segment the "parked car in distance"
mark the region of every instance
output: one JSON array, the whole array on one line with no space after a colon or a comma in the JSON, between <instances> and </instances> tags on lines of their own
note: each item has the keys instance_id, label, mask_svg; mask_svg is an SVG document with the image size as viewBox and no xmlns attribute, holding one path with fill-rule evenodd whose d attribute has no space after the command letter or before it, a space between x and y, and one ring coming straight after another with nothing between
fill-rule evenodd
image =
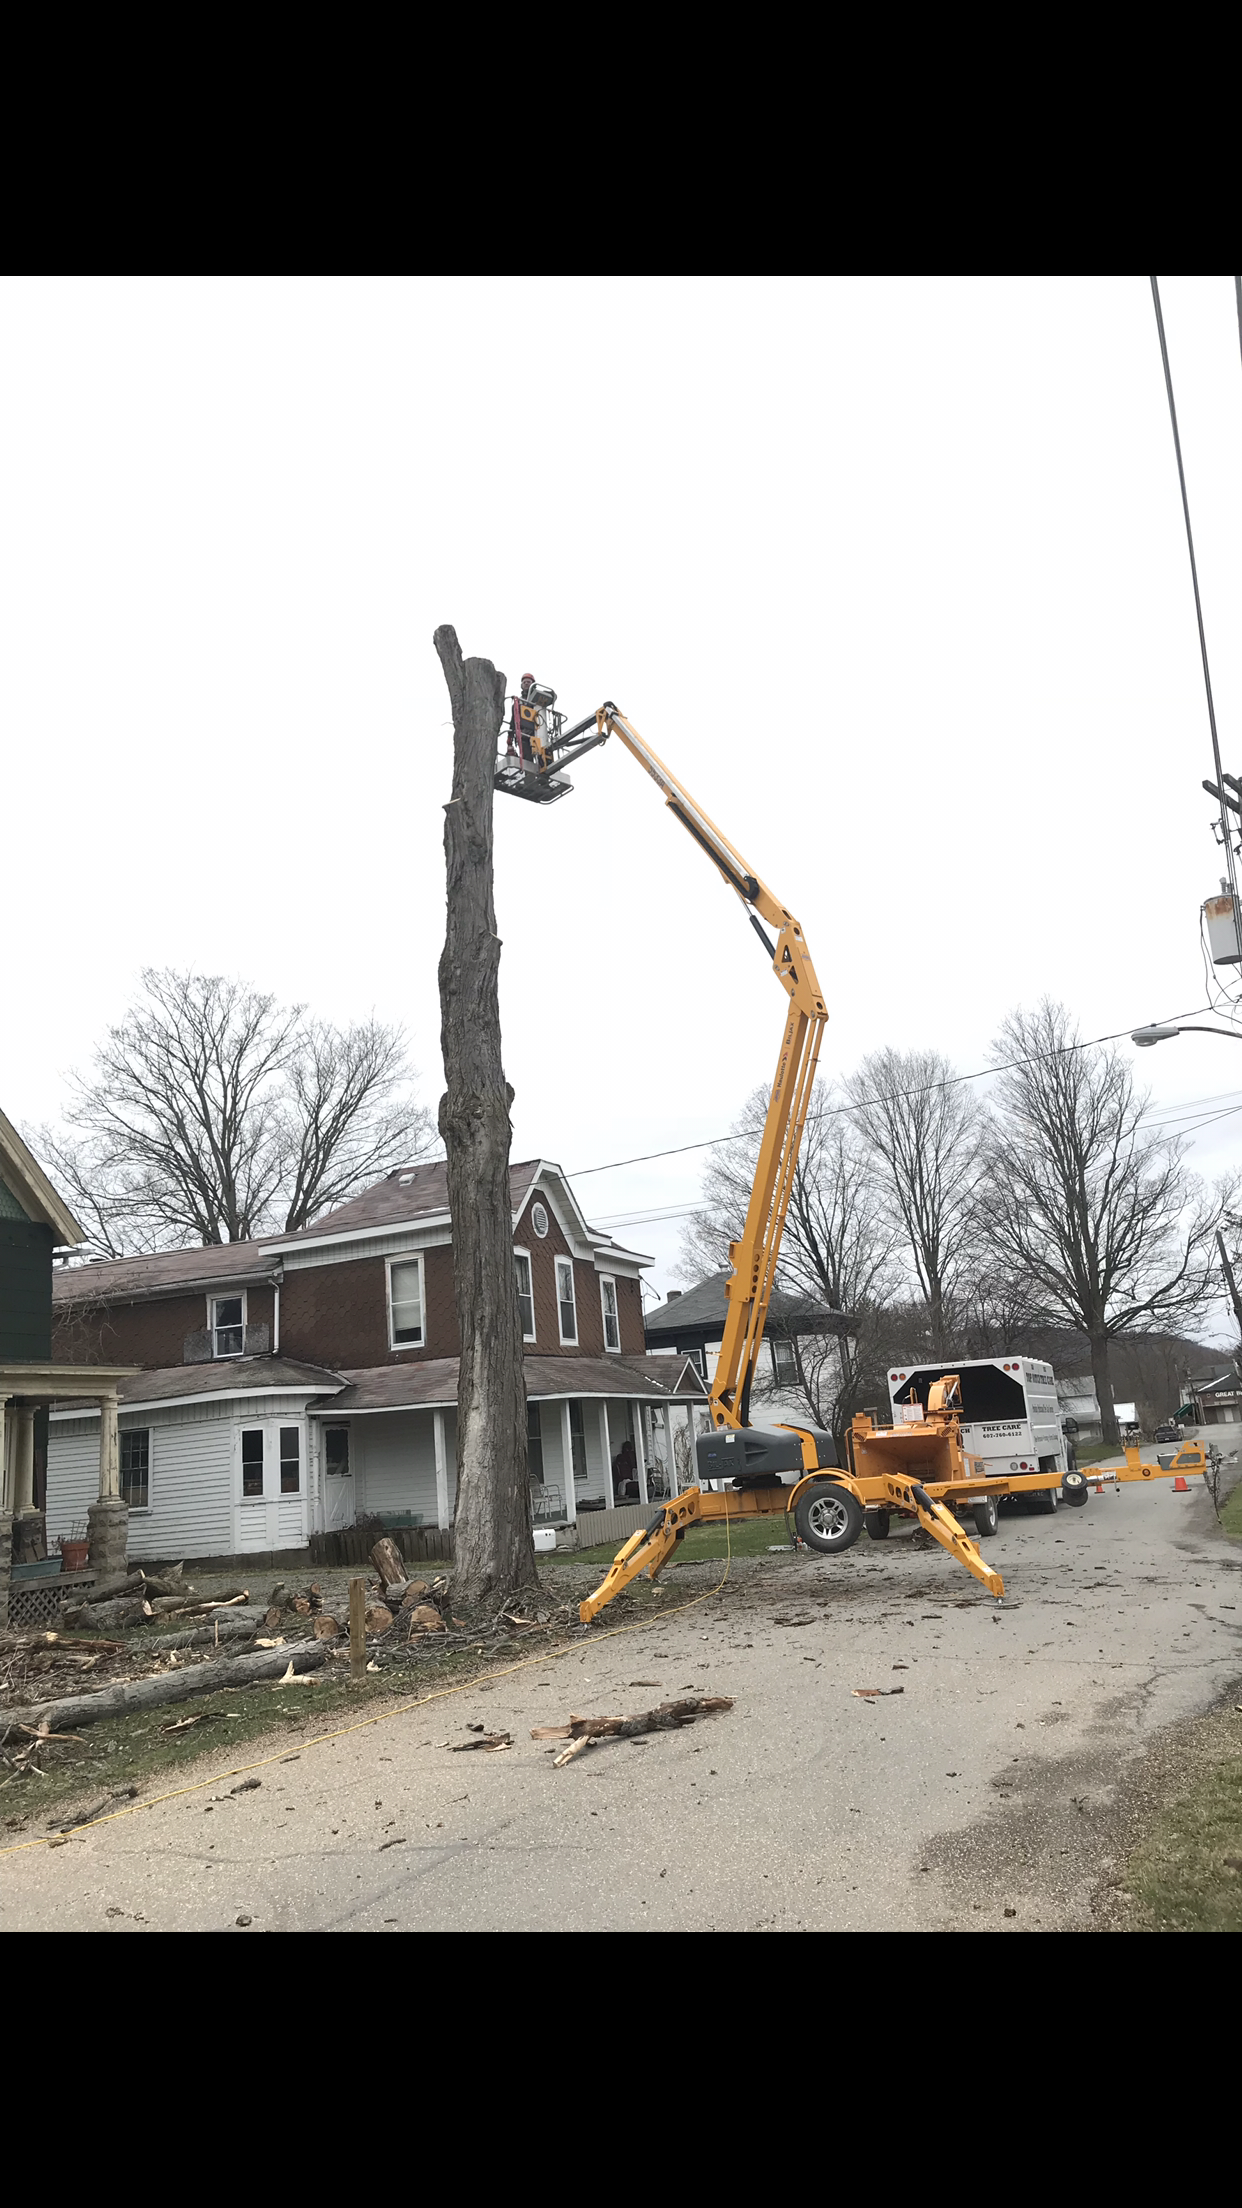
<instances>
[{"instance_id":1,"label":"parked car in distance","mask_svg":"<svg viewBox=\"0 0 1242 2208\"><path fill-rule=\"evenodd\" d=\"M1157 1427L1155 1437L1156 1444L1180 1443L1183 1437L1181 1430L1177 1425L1166 1423Z\"/></svg>"}]
</instances>

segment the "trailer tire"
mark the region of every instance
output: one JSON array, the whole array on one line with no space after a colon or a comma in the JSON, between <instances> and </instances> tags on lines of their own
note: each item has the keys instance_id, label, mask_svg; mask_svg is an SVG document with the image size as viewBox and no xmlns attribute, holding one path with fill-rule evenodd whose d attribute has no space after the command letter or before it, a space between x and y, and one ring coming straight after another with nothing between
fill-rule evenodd
<instances>
[{"instance_id":1,"label":"trailer tire","mask_svg":"<svg viewBox=\"0 0 1242 2208\"><path fill-rule=\"evenodd\" d=\"M1069 1507L1082 1507L1088 1502L1089 1488L1085 1475L1076 1470L1068 1470L1064 1476L1062 1486L1062 1499Z\"/></svg>"},{"instance_id":2,"label":"trailer tire","mask_svg":"<svg viewBox=\"0 0 1242 2208\"><path fill-rule=\"evenodd\" d=\"M803 1491L796 1504L794 1514L797 1532L807 1546L819 1553L834 1554L850 1548L858 1539L863 1529L864 1515L862 1508L849 1490L830 1480L817 1481Z\"/></svg>"},{"instance_id":3,"label":"trailer tire","mask_svg":"<svg viewBox=\"0 0 1242 2208\"><path fill-rule=\"evenodd\" d=\"M889 1536L891 1521L889 1509L881 1507L874 1507L866 1510L864 1514L865 1530L871 1540L883 1540Z\"/></svg>"},{"instance_id":4,"label":"trailer tire","mask_svg":"<svg viewBox=\"0 0 1242 2208\"><path fill-rule=\"evenodd\" d=\"M973 1505L973 1516L976 1533L979 1537L990 1537L996 1533L998 1521L998 1509L995 1497L987 1497Z\"/></svg>"}]
</instances>

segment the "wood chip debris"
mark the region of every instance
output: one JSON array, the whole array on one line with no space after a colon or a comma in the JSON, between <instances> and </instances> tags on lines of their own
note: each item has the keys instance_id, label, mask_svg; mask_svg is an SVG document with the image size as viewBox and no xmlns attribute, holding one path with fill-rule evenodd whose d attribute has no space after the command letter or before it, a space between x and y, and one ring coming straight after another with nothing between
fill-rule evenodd
<instances>
[{"instance_id":1,"label":"wood chip debris","mask_svg":"<svg viewBox=\"0 0 1242 2208\"><path fill-rule=\"evenodd\" d=\"M868 1688L851 1690L853 1697L868 1700L888 1696L904 1695L904 1686L897 1686L886 1689L878 1688Z\"/></svg>"},{"instance_id":2,"label":"wood chip debris","mask_svg":"<svg viewBox=\"0 0 1242 2208\"><path fill-rule=\"evenodd\" d=\"M508 1749L512 1744L512 1737L509 1732L487 1733L480 1731L476 1733L472 1730L472 1737L450 1744L451 1752L455 1753L478 1749L493 1750Z\"/></svg>"}]
</instances>

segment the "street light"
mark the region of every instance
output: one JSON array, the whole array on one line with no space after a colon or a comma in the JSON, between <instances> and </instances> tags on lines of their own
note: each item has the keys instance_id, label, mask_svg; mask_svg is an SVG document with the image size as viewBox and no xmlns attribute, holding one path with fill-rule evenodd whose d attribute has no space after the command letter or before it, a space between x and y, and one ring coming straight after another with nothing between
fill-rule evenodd
<instances>
[{"instance_id":1,"label":"street light","mask_svg":"<svg viewBox=\"0 0 1242 2208\"><path fill-rule=\"evenodd\" d=\"M1131 1039L1138 1047L1153 1047L1158 1043L1188 1032L1199 1032L1242 1040L1242 1030L1227 1029L1193 1024L1182 1026L1156 1025L1152 1024L1132 1032Z\"/></svg>"}]
</instances>

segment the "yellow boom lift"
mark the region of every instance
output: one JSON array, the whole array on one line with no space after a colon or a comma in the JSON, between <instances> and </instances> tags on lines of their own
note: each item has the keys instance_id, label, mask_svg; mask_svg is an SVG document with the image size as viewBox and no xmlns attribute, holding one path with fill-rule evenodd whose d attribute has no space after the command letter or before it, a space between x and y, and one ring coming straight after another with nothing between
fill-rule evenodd
<instances>
[{"instance_id":1,"label":"yellow boom lift","mask_svg":"<svg viewBox=\"0 0 1242 2208\"><path fill-rule=\"evenodd\" d=\"M826 1555L851 1548L874 1513L887 1529L890 1513L913 1517L996 1598L1004 1585L953 1514L950 1503L973 1510L978 1532L995 1530L997 1495L1061 1484L1066 1503L1086 1503L1088 1488L1082 1473L994 1478L961 1446L961 1384L952 1375L933 1383L924 1416L896 1427L877 1427L866 1415L855 1416L846 1439L847 1464L839 1466L832 1435L814 1426L751 1427L749 1405L827 1013L802 927L611 701L567 731L553 690L525 676L496 769L496 789L544 805L570 793L563 769L614 735L657 785L668 807L739 898L787 997L787 1011L745 1220L740 1237L731 1243L725 1328L710 1392L711 1431L696 1441L698 1484L679 1493L623 1545L601 1584L579 1608L583 1623L591 1620L636 1576L656 1577L692 1524L791 1513L799 1538L810 1548Z\"/></svg>"}]
</instances>

